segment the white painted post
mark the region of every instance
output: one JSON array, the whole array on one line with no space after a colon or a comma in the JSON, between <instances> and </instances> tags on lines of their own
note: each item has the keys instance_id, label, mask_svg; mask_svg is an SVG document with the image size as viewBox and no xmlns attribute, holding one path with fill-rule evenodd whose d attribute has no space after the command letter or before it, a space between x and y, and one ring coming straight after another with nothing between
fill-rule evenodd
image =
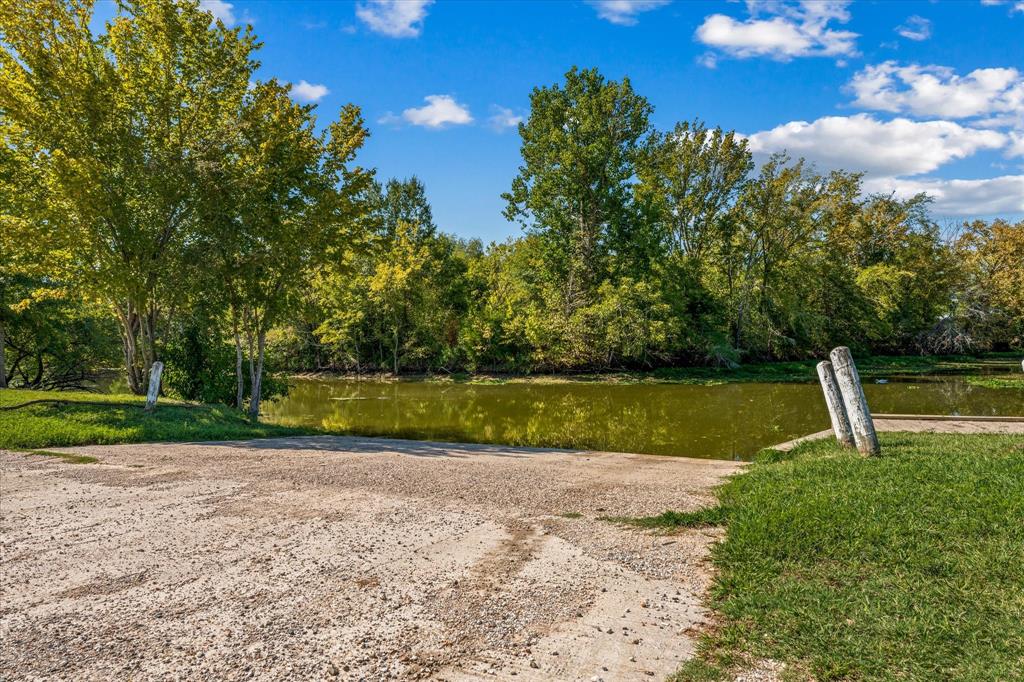
<instances>
[{"instance_id":1,"label":"white painted post","mask_svg":"<svg viewBox=\"0 0 1024 682\"><path fill-rule=\"evenodd\" d=\"M857 449L862 455L876 455L881 452L870 412L850 350L846 347L836 347L830 354L832 364L846 408Z\"/></svg>"},{"instance_id":2,"label":"white painted post","mask_svg":"<svg viewBox=\"0 0 1024 682\"><path fill-rule=\"evenodd\" d=\"M831 362L823 361L817 364L817 371L828 409L833 431L838 442L845 447L854 447L855 443L849 419Z\"/></svg>"},{"instance_id":3,"label":"white painted post","mask_svg":"<svg viewBox=\"0 0 1024 682\"><path fill-rule=\"evenodd\" d=\"M152 366L145 409L150 411L155 405L159 394L161 377L164 366L162 362L156 360Z\"/></svg>"}]
</instances>

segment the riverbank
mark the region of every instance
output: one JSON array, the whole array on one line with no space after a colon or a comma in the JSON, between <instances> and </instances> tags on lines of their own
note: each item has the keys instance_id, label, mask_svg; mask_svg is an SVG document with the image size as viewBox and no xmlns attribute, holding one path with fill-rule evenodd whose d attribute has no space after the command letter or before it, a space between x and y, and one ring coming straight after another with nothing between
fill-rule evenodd
<instances>
[{"instance_id":1,"label":"riverbank","mask_svg":"<svg viewBox=\"0 0 1024 682\"><path fill-rule=\"evenodd\" d=\"M608 371L602 372L514 374L495 373L409 374L374 373L362 374L329 371L296 373L291 377L302 379L342 378L373 381L454 383L461 384L550 384L583 383L638 384L683 384L706 385L747 382L796 383L817 381L816 368L817 360L760 363L744 365L735 368L717 367L691 367L665 368L648 371ZM996 388L1024 388L1024 381L1014 377L990 378L994 374L1012 374L1020 371L1021 353L994 353L981 356L872 356L855 360L862 378L921 377L928 375L955 375L968 377L978 385Z\"/></svg>"},{"instance_id":2,"label":"riverbank","mask_svg":"<svg viewBox=\"0 0 1024 682\"><path fill-rule=\"evenodd\" d=\"M34 450L78 445L176 441L203 441L299 435L320 432L315 429L251 422L240 412L226 406L198 404L161 399L156 409L148 413L144 411L145 398L132 395L5 389L0 391L0 443L0 449L19 450ZM25 407L5 409L31 402Z\"/></svg>"},{"instance_id":3,"label":"riverbank","mask_svg":"<svg viewBox=\"0 0 1024 682\"><path fill-rule=\"evenodd\" d=\"M634 524L667 532L682 528L725 526L725 539L711 551L717 574L710 603L717 613L715 625L705 631L698 657L672 678L678 682L729 680L745 669L789 669L794 679L1018 679L1024 676L1024 439L1019 435L981 435L882 433L883 456L869 459L839 449L829 440L804 443L787 453L767 451L753 465L718 489L719 506L632 519Z\"/></svg>"}]
</instances>

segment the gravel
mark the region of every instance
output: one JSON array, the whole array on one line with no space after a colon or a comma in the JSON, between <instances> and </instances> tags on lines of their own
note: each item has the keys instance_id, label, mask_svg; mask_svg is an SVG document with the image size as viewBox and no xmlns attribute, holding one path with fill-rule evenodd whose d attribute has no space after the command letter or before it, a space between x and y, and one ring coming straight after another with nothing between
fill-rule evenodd
<instances>
[{"instance_id":1,"label":"gravel","mask_svg":"<svg viewBox=\"0 0 1024 682\"><path fill-rule=\"evenodd\" d=\"M695 509L712 501L711 488L741 465L729 462L632 455L340 437L313 437L230 443L99 446L67 450L98 457L97 464L72 465L54 458L0 452L0 672L4 679L547 680L662 679L693 653L693 633L708 617L701 600L709 582L707 551L717 532L698 529L669 537L616 526L597 517Z\"/></svg>"}]
</instances>

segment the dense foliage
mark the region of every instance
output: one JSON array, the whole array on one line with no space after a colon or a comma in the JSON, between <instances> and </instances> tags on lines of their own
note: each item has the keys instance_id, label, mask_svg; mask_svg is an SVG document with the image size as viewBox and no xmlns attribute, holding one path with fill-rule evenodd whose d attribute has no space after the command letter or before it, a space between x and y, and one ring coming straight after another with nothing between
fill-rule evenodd
<instances>
[{"instance_id":1,"label":"dense foliage","mask_svg":"<svg viewBox=\"0 0 1024 682\"><path fill-rule=\"evenodd\" d=\"M823 172L779 154L757 168L743 138L693 120L661 133L649 124L650 104L633 91L628 79L612 83L596 72L572 69L563 83L533 91L530 118L520 126L523 164L505 197L507 218L522 222L525 236L489 246L456 240L435 230L420 182L392 182L375 191L367 247L327 264L312 286L315 303L303 310L303 321L282 345L282 361L295 369L508 371L639 368L688 364L732 365L742 361L813 358L842 343L861 353L958 353L1019 348L1024 344L1024 223L974 222L945 235L929 216L927 196L863 195L860 173ZM299 340L316 353L296 352Z\"/></svg>"},{"instance_id":2,"label":"dense foliage","mask_svg":"<svg viewBox=\"0 0 1024 682\"><path fill-rule=\"evenodd\" d=\"M18 334L18 311L39 305L40 292L58 291L69 301L95 302L118 326L127 385L135 394L145 391L153 362L191 340L170 338L177 331L193 329L179 320L199 310L214 311L215 327L203 329L203 338L219 345L230 338L235 350L235 402L240 409L248 393L250 414L257 415L262 394L266 338L299 296L319 263L347 246L360 195L372 174L350 164L367 134L357 108L344 106L337 120L318 132L312 107L293 103L287 85L256 79L253 55L258 46L251 30L229 29L192 1L123 0L100 36L91 32L92 1L43 0L31 3L5 3L0 11L0 91L2 150L4 261L0 342ZM185 388L185 394L221 395L215 386ZM15 290L7 284L35 277L39 286ZM181 371L195 369L193 358L185 358ZM221 349L211 347L204 355L216 359ZM0 366L4 384L10 374Z\"/></svg>"},{"instance_id":3,"label":"dense foliage","mask_svg":"<svg viewBox=\"0 0 1024 682\"><path fill-rule=\"evenodd\" d=\"M99 369L119 364L132 392L143 393L153 361L167 361L167 386L180 397L231 403L258 414L260 398L281 389L264 380L264 369L386 371L538 371L707 365L730 366L751 360L808 358L842 343L864 353L972 352L1024 347L1024 223L974 222L947 234L928 216L928 197L865 196L858 172L824 172L780 154L757 165L742 136L692 120L660 132L651 123L652 106L626 79L611 82L595 70L570 69L563 82L532 91L530 117L520 125L522 164L506 195L505 216L523 225L524 235L491 246L453 238L435 225L424 185L416 178L379 182L353 162L368 133L355 106L345 106L334 123L318 125L312 107L293 103L287 85L257 79L253 30L227 28L189 0L123 0L102 34L92 33L90 0L5 3L0 15L0 321L0 385L61 389L86 385Z\"/></svg>"}]
</instances>

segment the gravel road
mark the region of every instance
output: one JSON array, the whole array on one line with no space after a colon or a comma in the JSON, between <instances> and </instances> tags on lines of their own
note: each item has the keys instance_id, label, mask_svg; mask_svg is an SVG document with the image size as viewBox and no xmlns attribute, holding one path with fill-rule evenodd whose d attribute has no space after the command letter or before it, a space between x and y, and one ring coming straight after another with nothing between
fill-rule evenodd
<instances>
[{"instance_id":1,"label":"gravel road","mask_svg":"<svg viewBox=\"0 0 1024 682\"><path fill-rule=\"evenodd\" d=\"M700 602L709 582L707 551L716 531L700 529L666 537L618 527L597 517L695 509L712 501L710 489L741 465L735 463L637 455L334 437L312 437L229 443L98 446L67 451L96 456L99 463L74 465L55 458L0 452L0 677L6 680L35 679L514 680L661 680L693 653L693 631L708 617Z\"/></svg>"}]
</instances>

